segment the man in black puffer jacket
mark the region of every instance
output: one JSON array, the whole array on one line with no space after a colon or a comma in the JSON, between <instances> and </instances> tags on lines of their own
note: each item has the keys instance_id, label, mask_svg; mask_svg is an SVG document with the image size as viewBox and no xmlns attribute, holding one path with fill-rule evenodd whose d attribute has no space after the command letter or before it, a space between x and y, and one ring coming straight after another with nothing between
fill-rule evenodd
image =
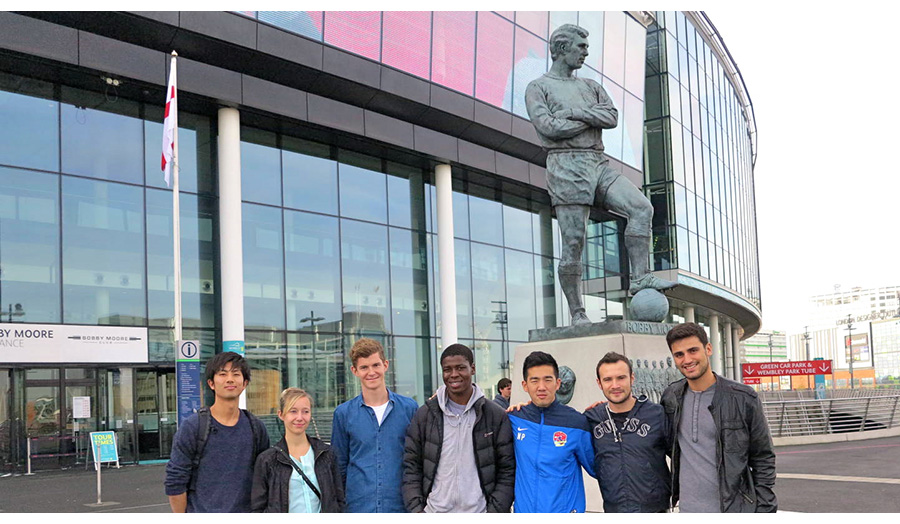
<instances>
[{"instance_id":1,"label":"man in black puffer jacket","mask_svg":"<svg viewBox=\"0 0 900 524\"><path fill-rule=\"evenodd\" d=\"M472 380L475 370L473 353L466 345L454 344L445 349L440 359L444 384L416 413L408 428L404 454L402 492L405 505L409 512L509 512L514 497L515 463L512 431L508 417L504 410L486 398L481 390Z\"/></svg>"}]
</instances>

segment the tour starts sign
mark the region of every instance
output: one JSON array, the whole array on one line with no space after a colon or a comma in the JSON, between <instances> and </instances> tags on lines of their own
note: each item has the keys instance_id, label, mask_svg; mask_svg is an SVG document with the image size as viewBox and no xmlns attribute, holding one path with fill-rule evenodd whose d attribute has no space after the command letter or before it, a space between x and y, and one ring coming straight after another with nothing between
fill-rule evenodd
<instances>
[{"instance_id":1,"label":"tour starts sign","mask_svg":"<svg viewBox=\"0 0 900 524\"><path fill-rule=\"evenodd\" d=\"M0 362L13 363L65 363L72 362L95 363L148 363L148 341L146 328L110 326L88 326L41 324L0 323Z\"/></svg>"}]
</instances>

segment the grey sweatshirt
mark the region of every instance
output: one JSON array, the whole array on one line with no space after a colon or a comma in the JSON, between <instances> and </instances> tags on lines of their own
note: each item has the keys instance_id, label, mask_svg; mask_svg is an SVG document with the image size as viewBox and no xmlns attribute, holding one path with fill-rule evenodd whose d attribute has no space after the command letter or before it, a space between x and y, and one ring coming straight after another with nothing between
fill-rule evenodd
<instances>
[{"instance_id":1,"label":"grey sweatshirt","mask_svg":"<svg viewBox=\"0 0 900 524\"><path fill-rule=\"evenodd\" d=\"M425 512L430 513L456 512L463 513L484 513L486 509L486 501L481 489L475 458L472 432L476 417L473 406L478 399L485 396L477 385L473 383L473 393L465 406L458 405L449 400L446 386L441 386L436 393L439 406L444 414L444 424L442 448L439 462L431 492L428 494Z\"/></svg>"}]
</instances>

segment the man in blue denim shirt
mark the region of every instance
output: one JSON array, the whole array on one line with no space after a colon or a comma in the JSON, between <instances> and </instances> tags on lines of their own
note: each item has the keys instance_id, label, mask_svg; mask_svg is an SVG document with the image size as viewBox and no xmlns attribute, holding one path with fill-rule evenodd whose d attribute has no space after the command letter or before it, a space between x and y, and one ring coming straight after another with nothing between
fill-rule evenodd
<instances>
[{"instance_id":1,"label":"man in blue denim shirt","mask_svg":"<svg viewBox=\"0 0 900 524\"><path fill-rule=\"evenodd\" d=\"M419 405L412 399L387 390L384 376L389 364L380 343L372 339L360 338L351 349L352 371L360 381L362 394L338 406L334 412L331 444L337 458L345 486L347 512L374 513L405 512L401 489L402 468L406 430Z\"/></svg>"}]
</instances>

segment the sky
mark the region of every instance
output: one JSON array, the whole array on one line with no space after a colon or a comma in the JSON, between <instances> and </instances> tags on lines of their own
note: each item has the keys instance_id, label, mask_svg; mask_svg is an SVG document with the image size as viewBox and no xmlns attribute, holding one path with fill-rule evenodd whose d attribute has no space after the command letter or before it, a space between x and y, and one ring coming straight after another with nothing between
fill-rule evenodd
<instances>
[{"instance_id":1,"label":"sky","mask_svg":"<svg viewBox=\"0 0 900 524\"><path fill-rule=\"evenodd\" d=\"M900 210L900 182L895 160L900 149L900 106L893 95L892 70L896 61L891 50L898 44L885 24L897 19L897 8L877 9L854 3L853 9L831 9L821 5L800 10L707 10L743 75L756 115L758 143L755 177L763 330L802 331L808 297L832 292L835 285L869 287L900 284L897 266L898 246L893 225Z\"/></svg>"}]
</instances>

